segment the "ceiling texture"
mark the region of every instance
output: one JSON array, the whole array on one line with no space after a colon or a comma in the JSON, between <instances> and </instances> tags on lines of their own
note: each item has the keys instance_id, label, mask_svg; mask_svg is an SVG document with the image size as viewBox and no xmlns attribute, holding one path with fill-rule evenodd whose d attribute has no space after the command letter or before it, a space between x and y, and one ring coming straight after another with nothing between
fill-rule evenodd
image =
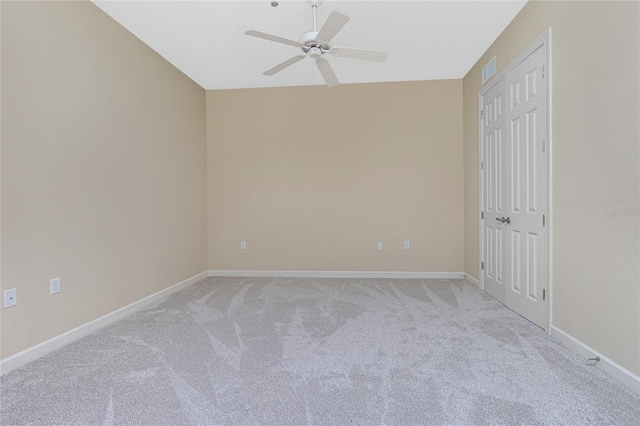
<instances>
[{"instance_id":1,"label":"ceiling texture","mask_svg":"<svg viewBox=\"0 0 640 426\"><path fill-rule=\"evenodd\" d=\"M253 1L170 1L150 0L140 1L92 0L96 5L206 90L314 85L323 85L324 81L311 58L306 58L273 76L261 75L264 71L302 52L296 47L247 36L244 31L253 29L299 41L301 33L313 30L312 5L306 0L279 1L277 7L271 7L271 0ZM331 46L359 48L386 51L388 55L386 62L380 63L323 55L331 64L342 84L462 78L525 5L527 0L493 1L472 0L410 1L344 1L324 0L318 8L318 30L333 10L338 9L352 18L332 41Z\"/></svg>"}]
</instances>

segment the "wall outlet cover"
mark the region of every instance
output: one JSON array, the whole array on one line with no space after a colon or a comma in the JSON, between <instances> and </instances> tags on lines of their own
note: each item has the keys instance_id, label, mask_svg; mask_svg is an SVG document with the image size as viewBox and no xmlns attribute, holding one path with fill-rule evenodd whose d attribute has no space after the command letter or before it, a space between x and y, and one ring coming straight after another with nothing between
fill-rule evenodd
<instances>
[{"instance_id":1,"label":"wall outlet cover","mask_svg":"<svg viewBox=\"0 0 640 426\"><path fill-rule=\"evenodd\" d=\"M18 289L14 288L13 289L9 289L4 291L3 298L4 304L4 308L8 308L17 305L17 290Z\"/></svg>"},{"instance_id":2,"label":"wall outlet cover","mask_svg":"<svg viewBox=\"0 0 640 426\"><path fill-rule=\"evenodd\" d=\"M61 286L60 282L60 278L59 277L50 280L50 293L51 295L59 293L60 291Z\"/></svg>"}]
</instances>

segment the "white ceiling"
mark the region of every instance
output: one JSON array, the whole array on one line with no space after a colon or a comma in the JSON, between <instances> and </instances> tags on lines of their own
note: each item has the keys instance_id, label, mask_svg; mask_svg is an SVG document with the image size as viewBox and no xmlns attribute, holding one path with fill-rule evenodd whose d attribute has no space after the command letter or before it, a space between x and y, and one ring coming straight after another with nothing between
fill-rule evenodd
<instances>
[{"instance_id":1,"label":"white ceiling","mask_svg":"<svg viewBox=\"0 0 640 426\"><path fill-rule=\"evenodd\" d=\"M302 52L294 47L247 36L243 33L250 28L296 40L303 33L312 29L312 9L306 0L283 1L275 8L270 5L271 0L253 1L160 1L156 0L134 1L92 0L95 4L206 90L219 89L292 86L325 84L312 59L307 58L271 77L263 76L262 72ZM342 84L462 78L522 8L527 0L493 1L468 0L418 1L346 1L324 0L318 10L318 29L322 26L332 9L338 9L352 18L332 41L331 46L350 47L387 51L388 57L385 63L363 61L326 55Z\"/></svg>"}]
</instances>

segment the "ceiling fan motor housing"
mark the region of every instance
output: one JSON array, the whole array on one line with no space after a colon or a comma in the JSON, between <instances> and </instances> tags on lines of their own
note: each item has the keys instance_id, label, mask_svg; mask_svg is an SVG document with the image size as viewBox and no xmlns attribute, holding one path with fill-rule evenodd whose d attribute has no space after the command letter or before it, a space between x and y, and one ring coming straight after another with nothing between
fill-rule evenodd
<instances>
[{"instance_id":1,"label":"ceiling fan motor housing","mask_svg":"<svg viewBox=\"0 0 640 426\"><path fill-rule=\"evenodd\" d=\"M307 53L313 58L317 58L321 56L324 52L329 50L329 46L320 42L316 40L318 33L317 31L310 31L302 34L301 39L303 46L302 48L303 52Z\"/></svg>"}]
</instances>

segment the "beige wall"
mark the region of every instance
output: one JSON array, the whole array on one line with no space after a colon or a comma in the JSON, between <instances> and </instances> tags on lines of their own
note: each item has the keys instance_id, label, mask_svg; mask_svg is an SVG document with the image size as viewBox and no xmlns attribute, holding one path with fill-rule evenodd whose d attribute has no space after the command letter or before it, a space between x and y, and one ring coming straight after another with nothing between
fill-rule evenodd
<instances>
[{"instance_id":1,"label":"beige wall","mask_svg":"<svg viewBox=\"0 0 640 426\"><path fill-rule=\"evenodd\" d=\"M18 306L0 310L2 318L1 358L6 357L206 270L206 231L205 92L90 2L2 2L2 156L1 160L2 208L2 289L18 288ZM49 296L49 278L61 277L62 293Z\"/></svg>"},{"instance_id":2,"label":"beige wall","mask_svg":"<svg viewBox=\"0 0 640 426\"><path fill-rule=\"evenodd\" d=\"M378 84L346 85L328 90L324 87L309 87L216 91L207 91L208 212L209 218L209 268L239 270L419 271L462 272L463 261L462 80ZM402 250L403 240L411 240L411 250ZM384 251L377 251L377 241L384 241ZM247 241L247 250L240 250L241 240Z\"/></svg>"},{"instance_id":3,"label":"beige wall","mask_svg":"<svg viewBox=\"0 0 640 426\"><path fill-rule=\"evenodd\" d=\"M528 4L464 78L465 256L465 273L478 277L478 149L477 95L481 88L481 69L495 54L499 71L548 28L552 27L553 136L552 155L553 188L552 233L553 244L552 305L553 324L636 374L640 374L640 224L637 217L606 217L605 210L637 210L640 202L639 61L640 47L639 18L639 2L559 2L535 1Z\"/></svg>"}]
</instances>

